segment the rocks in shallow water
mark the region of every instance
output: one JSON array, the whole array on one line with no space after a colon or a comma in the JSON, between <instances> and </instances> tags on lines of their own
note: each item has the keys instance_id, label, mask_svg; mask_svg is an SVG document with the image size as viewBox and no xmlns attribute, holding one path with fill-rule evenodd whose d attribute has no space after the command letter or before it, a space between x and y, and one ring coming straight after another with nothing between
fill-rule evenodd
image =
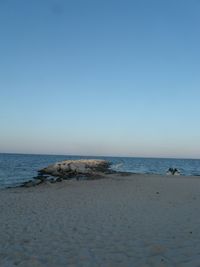
<instances>
[{"instance_id":1,"label":"rocks in shallow water","mask_svg":"<svg viewBox=\"0 0 200 267\"><path fill-rule=\"evenodd\" d=\"M77 180L86 178L87 176L87 179L96 179L102 177L104 173L109 173L112 171L109 169L110 163L104 160L66 160L68 161L64 161L53 164L43 169L38 172L38 176L33 178L34 179L23 183L20 187L31 187L44 183L53 183L60 182L65 179L76 178Z\"/></svg>"},{"instance_id":2,"label":"rocks in shallow water","mask_svg":"<svg viewBox=\"0 0 200 267\"><path fill-rule=\"evenodd\" d=\"M39 175L33 178L36 180L40 180L42 182L46 181L49 177L50 176L43 175Z\"/></svg>"},{"instance_id":3,"label":"rocks in shallow water","mask_svg":"<svg viewBox=\"0 0 200 267\"><path fill-rule=\"evenodd\" d=\"M39 179L33 179L35 180L30 180L25 182L20 186L23 187L28 187L26 188L31 187L41 184L43 182Z\"/></svg>"},{"instance_id":4,"label":"rocks in shallow water","mask_svg":"<svg viewBox=\"0 0 200 267\"><path fill-rule=\"evenodd\" d=\"M180 175L180 171L178 169L174 168L169 168L167 172L167 175Z\"/></svg>"},{"instance_id":5,"label":"rocks in shallow water","mask_svg":"<svg viewBox=\"0 0 200 267\"><path fill-rule=\"evenodd\" d=\"M59 182L63 179L61 178L57 178L57 179L53 177L49 178L51 177L47 176L45 177L44 175L43 179L40 175L38 177L34 177L33 180L30 180L23 183L20 187L25 187L27 188L36 186L40 184L53 183Z\"/></svg>"},{"instance_id":6,"label":"rocks in shallow water","mask_svg":"<svg viewBox=\"0 0 200 267\"><path fill-rule=\"evenodd\" d=\"M60 177L59 176L56 180L56 182L62 182L64 180Z\"/></svg>"},{"instance_id":7,"label":"rocks in shallow water","mask_svg":"<svg viewBox=\"0 0 200 267\"><path fill-rule=\"evenodd\" d=\"M104 160L66 160L68 161L64 161L53 164L39 171L40 175L46 175L46 174L57 177L60 177L64 179L67 179L80 176L97 176L106 173L110 172L109 167L110 166L109 162L108 162Z\"/></svg>"}]
</instances>

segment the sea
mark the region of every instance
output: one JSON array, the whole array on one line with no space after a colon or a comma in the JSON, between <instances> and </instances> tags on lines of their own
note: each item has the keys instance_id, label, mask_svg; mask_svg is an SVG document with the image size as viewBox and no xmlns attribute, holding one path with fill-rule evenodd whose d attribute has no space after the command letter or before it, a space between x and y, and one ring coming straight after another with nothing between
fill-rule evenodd
<instances>
[{"instance_id":1,"label":"sea","mask_svg":"<svg viewBox=\"0 0 200 267\"><path fill-rule=\"evenodd\" d=\"M169 168L176 168L180 171L181 175L188 176L200 176L200 159L192 159L148 158L126 157L107 157L81 156L59 155L47 155L25 154L14 154L0 153L0 188L14 187L18 186L24 182L34 178L33 177L37 176L37 171L53 163L60 161L66 160L87 159L103 159L109 161L111 164L111 169L116 171L129 172L141 174L156 174L165 175Z\"/></svg>"}]
</instances>

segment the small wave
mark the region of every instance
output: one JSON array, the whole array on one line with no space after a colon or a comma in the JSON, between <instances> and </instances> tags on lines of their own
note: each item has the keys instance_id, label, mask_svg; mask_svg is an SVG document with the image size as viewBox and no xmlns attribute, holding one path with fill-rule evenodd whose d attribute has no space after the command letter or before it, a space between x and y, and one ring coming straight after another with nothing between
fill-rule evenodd
<instances>
[{"instance_id":1,"label":"small wave","mask_svg":"<svg viewBox=\"0 0 200 267\"><path fill-rule=\"evenodd\" d=\"M124 163L118 163L113 165L110 167L114 170L118 170L122 168L123 164Z\"/></svg>"}]
</instances>

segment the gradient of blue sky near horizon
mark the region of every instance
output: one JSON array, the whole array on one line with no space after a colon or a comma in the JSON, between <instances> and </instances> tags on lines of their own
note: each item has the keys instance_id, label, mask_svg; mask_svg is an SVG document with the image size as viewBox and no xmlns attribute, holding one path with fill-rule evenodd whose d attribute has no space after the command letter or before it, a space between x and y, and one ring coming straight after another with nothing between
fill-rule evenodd
<instances>
[{"instance_id":1,"label":"gradient of blue sky near horizon","mask_svg":"<svg viewBox=\"0 0 200 267\"><path fill-rule=\"evenodd\" d=\"M199 122L200 108L200 52L200 1L196 0L131 0L83 0L29 0L0 0L0 152L95 155L173 157L200 158L200 126Z\"/></svg>"}]
</instances>

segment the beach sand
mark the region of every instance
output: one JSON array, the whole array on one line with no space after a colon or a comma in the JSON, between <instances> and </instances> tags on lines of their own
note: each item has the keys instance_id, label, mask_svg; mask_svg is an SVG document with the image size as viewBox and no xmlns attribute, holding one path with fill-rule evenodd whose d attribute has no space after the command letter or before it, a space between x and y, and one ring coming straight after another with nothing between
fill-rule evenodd
<instances>
[{"instance_id":1,"label":"beach sand","mask_svg":"<svg viewBox=\"0 0 200 267\"><path fill-rule=\"evenodd\" d=\"M200 179L196 177L170 177L151 175L136 175L122 176L114 174L107 175L106 179L78 181L74 180L65 181L60 183L39 186L31 188L20 188L0 190L0 267L10 267L15 266L22 267L67 267L78 266L85 267L89 266L116 267L128 266L133 267L158 266L195 267L200 266Z\"/></svg>"}]
</instances>

